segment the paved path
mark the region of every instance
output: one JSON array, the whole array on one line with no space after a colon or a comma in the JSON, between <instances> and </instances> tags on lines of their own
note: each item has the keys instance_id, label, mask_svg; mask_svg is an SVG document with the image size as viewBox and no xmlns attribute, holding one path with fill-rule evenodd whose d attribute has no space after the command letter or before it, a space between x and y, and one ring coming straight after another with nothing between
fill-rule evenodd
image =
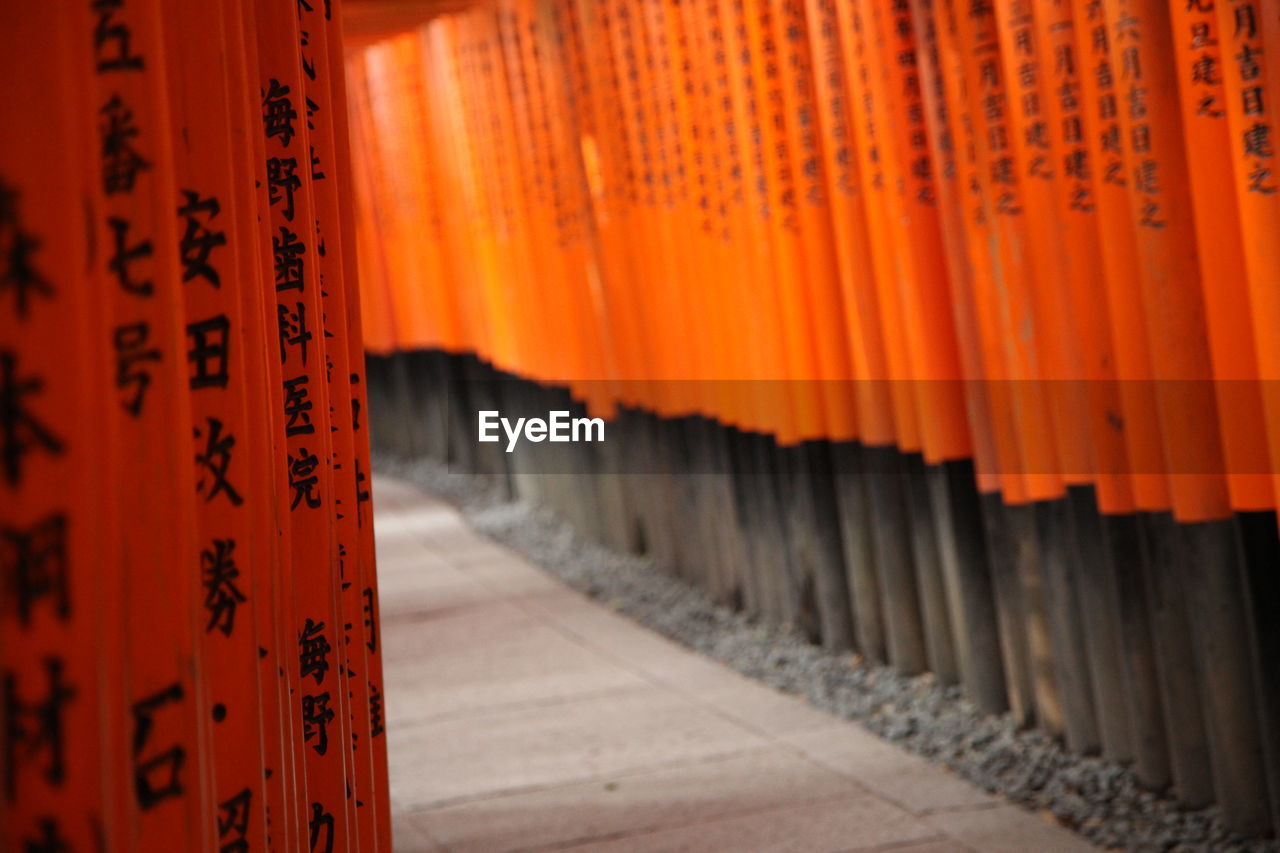
<instances>
[{"instance_id":1,"label":"paved path","mask_svg":"<svg viewBox=\"0 0 1280 853\"><path fill-rule=\"evenodd\" d=\"M514 553L474 533L451 507L400 480L374 479L396 851L588 850L593 851L782 851L892 850L898 853L949 853L953 851L1090 851L1079 838L849 724L677 646L569 589Z\"/></svg>"}]
</instances>

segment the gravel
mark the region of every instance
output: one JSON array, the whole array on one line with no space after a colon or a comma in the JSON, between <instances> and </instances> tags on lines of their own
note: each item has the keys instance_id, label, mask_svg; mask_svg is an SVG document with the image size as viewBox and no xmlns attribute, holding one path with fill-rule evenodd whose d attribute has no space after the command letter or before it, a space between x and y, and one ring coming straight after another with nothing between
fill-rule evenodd
<instances>
[{"instance_id":1,"label":"gravel","mask_svg":"<svg viewBox=\"0 0 1280 853\"><path fill-rule=\"evenodd\" d=\"M477 477L449 471L429 459L408 460L377 455L376 469L411 481L456 505L473 528L522 554L569 585L667 637L784 692L803 696L820 709L859 723L876 734L926 758L946 765L968 780L1074 830L1099 846L1136 851L1280 851L1280 842L1236 837L1220 823L1216 808L1184 810L1168 797L1143 789L1126 766L1100 758L1073 754L1054 738L1034 730L1019 730L1008 715L984 716L953 687L940 686L930 674L905 678L884 667L867 664L858 655L829 653L793 633L758 623L717 603L704 592L655 569L647 559L611 551L586 540L546 508L509 500L500 490Z\"/></svg>"}]
</instances>

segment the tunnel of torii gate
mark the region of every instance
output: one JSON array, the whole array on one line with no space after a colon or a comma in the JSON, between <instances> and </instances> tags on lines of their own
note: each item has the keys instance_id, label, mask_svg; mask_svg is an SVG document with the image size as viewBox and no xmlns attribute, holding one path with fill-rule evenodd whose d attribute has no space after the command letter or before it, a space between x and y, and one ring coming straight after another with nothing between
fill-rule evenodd
<instances>
[{"instance_id":1,"label":"tunnel of torii gate","mask_svg":"<svg viewBox=\"0 0 1280 853\"><path fill-rule=\"evenodd\" d=\"M578 534L694 586L755 622L905 676L928 673L978 708L1127 769L1143 787L1257 841L1280 830L1280 460L1280 174L1272 118L1280 108L1280 3L1267 0L369 0L0 0L0 787L0 851L392 850L387 742L370 445L380 468L430 460L567 518Z\"/></svg>"}]
</instances>

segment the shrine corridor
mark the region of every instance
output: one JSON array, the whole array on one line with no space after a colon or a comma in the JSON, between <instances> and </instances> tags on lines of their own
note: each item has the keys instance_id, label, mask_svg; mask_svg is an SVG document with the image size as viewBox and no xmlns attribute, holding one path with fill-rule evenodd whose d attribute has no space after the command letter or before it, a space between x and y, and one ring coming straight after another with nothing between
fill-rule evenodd
<instances>
[{"instance_id":1,"label":"shrine corridor","mask_svg":"<svg viewBox=\"0 0 1280 853\"><path fill-rule=\"evenodd\" d=\"M541 850L890 850L906 853L1040 850L1067 853L1092 849L1085 841L847 723L746 679L631 622L561 584L520 556L472 531L453 508L404 481L379 476L374 483L388 710L393 833L397 852Z\"/></svg>"}]
</instances>

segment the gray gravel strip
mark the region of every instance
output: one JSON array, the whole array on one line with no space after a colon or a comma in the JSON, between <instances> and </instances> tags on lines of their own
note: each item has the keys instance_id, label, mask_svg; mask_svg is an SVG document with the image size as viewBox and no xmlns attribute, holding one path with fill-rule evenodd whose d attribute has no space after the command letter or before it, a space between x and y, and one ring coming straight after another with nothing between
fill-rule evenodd
<instances>
[{"instance_id":1,"label":"gray gravel strip","mask_svg":"<svg viewBox=\"0 0 1280 853\"><path fill-rule=\"evenodd\" d=\"M457 506L473 528L523 555L569 585L667 637L784 692L804 696L814 706L845 719L855 720L876 734L926 758L947 765L969 781L1033 810L1050 813L1062 824L1101 846L1139 851L1280 851L1280 842L1242 839L1221 826L1215 807L1187 812L1168 798L1143 789L1125 766L1099 758L1075 755L1051 737L1033 730L1018 730L1008 715L984 716L953 687L940 686L931 675L903 678L887 668L865 664L858 655L829 653L794 634L762 625L713 601L706 593L655 569L646 559L607 550L580 537L568 524L543 507L510 501L496 488L477 477L451 472L432 460L406 460L377 455L376 469L415 483Z\"/></svg>"}]
</instances>

